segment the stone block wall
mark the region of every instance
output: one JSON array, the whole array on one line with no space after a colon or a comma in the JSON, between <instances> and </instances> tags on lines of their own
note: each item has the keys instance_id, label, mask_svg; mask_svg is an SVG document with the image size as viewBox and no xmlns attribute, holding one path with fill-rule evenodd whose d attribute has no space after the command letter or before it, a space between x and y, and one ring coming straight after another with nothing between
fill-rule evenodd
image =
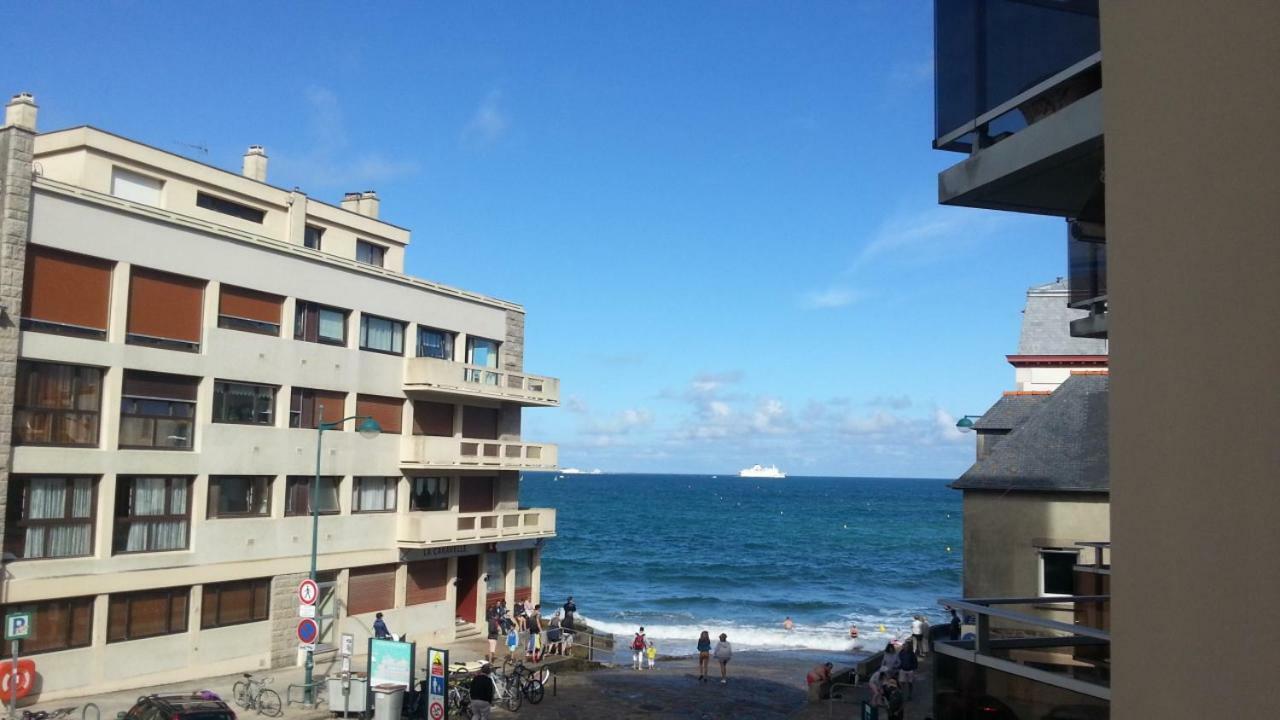
<instances>
[{"instance_id":1,"label":"stone block wall","mask_svg":"<svg viewBox=\"0 0 1280 720\"><path fill-rule=\"evenodd\" d=\"M505 322L506 328L502 355L503 369L516 372L523 372L523 361L525 326L525 313L507 309Z\"/></svg>"},{"instance_id":2,"label":"stone block wall","mask_svg":"<svg viewBox=\"0 0 1280 720\"><path fill-rule=\"evenodd\" d=\"M296 633L298 618L298 608L297 588L299 583L310 575L304 572L277 576L273 578L271 586L270 605L271 626L270 647L271 667L284 667L296 665L298 642Z\"/></svg>"}]
</instances>

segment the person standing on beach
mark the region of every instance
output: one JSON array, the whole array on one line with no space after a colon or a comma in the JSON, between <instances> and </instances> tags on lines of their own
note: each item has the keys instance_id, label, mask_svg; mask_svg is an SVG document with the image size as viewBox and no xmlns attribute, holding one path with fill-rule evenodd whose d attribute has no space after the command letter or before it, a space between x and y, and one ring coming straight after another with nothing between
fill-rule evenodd
<instances>
[{"instance_id":1,"label":"person standing on beach","mask_svg":"<svg viewBox=\"0 0 1280 720\"><path fill-rule=\"evenodd\" d=\"M951 639L953 641L957 641L960 639L962 627L960 618L957 615L955 609L950 609L951 618L949 624Z\"/></svg>"},{"instance_id":2,"label":"person standing on beach","mask_svg":"<svg viewBox=\"0 0 1280 720\"><path fill-rule=\"evenodd\" d=\"M646 652L648 663L648 669L652 670L656 668L657 649L655 643L650 640L647 644Z\"/></svg>"},{"instance_id":3,"label":"person standing on beach","mask_svg":"<svg viewBox=\"0 0 1280 720\"><path fill-rule=\"evenodd\" d=\"M633 653L634 669L639 670L643 669L643 663L645 651L647 646L644 627L642 625L635 635L631 644L631 648Z\"/></svg>"},{"instance_id":4,"label":"person standing on beach","mask_svg":"<svg viewBox=\"0 0 1280 720\"><path fill-rule=\"evenodd\" d=\"M562 625L565 629L574 630L575 616L577 609L573 596L569 596L563 607L564 617Z\"/></svg>"},{"instance_id":5,"label":"person standing on beach","mask_svg":"<svg viewBox=\"0 0 1280 720\"><path fill-rule=\"evenodd\" d=\"M732 657L732 646L727 640L727 634L721 633L717 644L713 654L720 664L721 674L722 677L721 684L727 684L727 666Z\"/></svg>"},{"instance_id":6,"label":"person standing on beach","mask_svg":"<svg viewBox=\"0 0 1280 720\"><path fill-rule=\"evenodd\" d=\"M923 628L923 621L921 615L914 615L911 626L911 630L913 642L913 647L919 648L922 642Z\"/></svg>"},{"instance_id":7,"label":"person standing on beach","mask_svg":"<svg viewBox=\"0 0 1280 720\"><path fill-rule=\"evenodd\" d=\"M703 630L697 642L697 648L699 655L699 673L698 680L702 682L706 682L709 668L709 660L711 648L711 643L708 631Z\"/></svg>"}]
</instances>

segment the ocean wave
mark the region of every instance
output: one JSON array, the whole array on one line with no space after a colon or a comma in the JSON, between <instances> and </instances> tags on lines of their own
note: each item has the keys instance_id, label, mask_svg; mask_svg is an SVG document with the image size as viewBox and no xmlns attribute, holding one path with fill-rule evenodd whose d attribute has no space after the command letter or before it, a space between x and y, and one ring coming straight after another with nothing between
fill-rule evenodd
<instances>
[{"instance_id":1,"label":"ocean wave","mask_svg":"<svg viewBox=\"0 0 1280 720\"><path fill-rule=\"evenodd\" d=\"M703 630L708 631L714 641L721 632L727 634L730 642L739 650L816 650L840 652L874 652L882 648L885 642L903 637L901 632L895 634L887 625L885 633L878 630L879 623L865 621L859 625L860 636L856 643L848 639L848 625L829 623L813 626L799 625L790 633L780 627L768 627L740 624L730 621L710 620L702 624L644 624L647 637L653 640L663 654L691 654L695 652L697 639ZM638 623L602 621L583 616L583 620L595 630L618 636L620 642L627 642L639 627Z\"/></svg>"}]
</instances>

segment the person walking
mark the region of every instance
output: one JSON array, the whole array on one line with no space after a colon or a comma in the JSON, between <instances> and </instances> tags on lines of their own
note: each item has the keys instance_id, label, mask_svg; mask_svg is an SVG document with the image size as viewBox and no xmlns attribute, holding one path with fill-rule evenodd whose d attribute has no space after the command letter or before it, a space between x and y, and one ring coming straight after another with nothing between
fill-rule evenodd
<instances>
[{"instance_id":1,"label":"person walking","mask_svg":"<svg viewBox=\"0 0 1280 720\"><path fill-rule=\"evenodd\" d=\"M633 653L633 665L635 670L639 670L643 669L643 664L644 656L647 645L645 634L645 630L642 625L635 635L631 644L631 648Z\"/></svg>"},{"instance_id":2,"label":"person walking","mask_svg":"<svg viewBox=\"0 0 1280 720\"><path fill-rule=\"evenodd\" d=\"M698 680L701 682L706 682L709 668L709 663L711 647L711 643L708 631L703 630L697 642L697 648L699 655L699 673Z\"/></svg>"},{"instance_id":3,"label":"person walking","mask_svg":"<svg viewBox=\"0 0 1280 720\"><path fill-rule=\"evenodd\" d=\"M474 720L490 720L492 705L496 689L491 676L492 666L486 662L480 669L479 673L471 681L470 692L472 716Z\"/></svg>"},{"instance_id":4,"label":"person walking","mask_svg":"<svg viewBox=\"0 0 1280 720\"><path fill-rule=\"evenodd\" d=\"M487 627L488 652L486 656L486 661L491 663L496 661L496 651L498 640L503 637L502 622L497 606L494 607L493 611L488 614Z\"/></svg>"},{"instance_id":5,"label":"person walking","mask_svg":"<svg viewBox=\"0 0 1280 720\"><path fill-rule=\"evenodd\" d=\"M383 618L383 613L377 612L375 618L373 625L374 637L377 639L393 639L391 634Z\"/></svg>"},{"instance_id":6,"label":"person walking","mask_svg":"<svg viewBox=\"0 0 1280 720\"><path fill-rule=\"evenodd\" d=\"M538 662L540 659L542 644L541 639L541 631L540 604L534 606L527 616L528 639L526 649L526 657L530 659L534 662Z\"/></svg>"},{"instance_id":7,"label":"person walking","mask_svg":"<svg viewBox=\"0 0 1280 720\"><path fill-rule=\"evenodd\" d=\"M569 596L563 607L564 617L562 625L566 630L573 630L575 626L575 616L577 609L573 596Z\"/></svg>"},{"instance_id":8,"label":"person walking","mask_svg":"<svg viewBox=\"0 0 1280 720\"><path fill-rule=\"evenodd\" d=\"M905 687L907 700L912 698L915 675L918 668L918 659L914 650L914 643L908 641L898 654L899 662L899 683Z\"/></svg>"},{"instance_id":9,"label":"person walking","mask_svg":"<svg viewBox=\"0 0 1280 720\"><path fill-rule=\"evenodd\" d=\"M721 633L713 654L715 658L719 661L722 679L720 684L727 684L727 666L732 657L732 646L725 633Z\"/></svg>"},{"instance_id":10,"label":"person walking","mask_svg":"<svg viewBox=\"0 0 1280 720\"><path fill-rule=\"evenodd\" d=\"M655 643L650 640L647 644L646 652L648 663L648 669L652 670L656 668L657 649Z\"/></svg>"},{"instance_id":11,"label":"person walking","mask_svg":"<svg viewBox=\"0 0 1280 720\"><path fill-rule=\"evenodd\" d=\"M962 627L960 618L959 618L954 609L950 609L950 614L951 616L949 624L950 634L952 641L957 641L960 639Z\"/></svg>"}]
</instances>

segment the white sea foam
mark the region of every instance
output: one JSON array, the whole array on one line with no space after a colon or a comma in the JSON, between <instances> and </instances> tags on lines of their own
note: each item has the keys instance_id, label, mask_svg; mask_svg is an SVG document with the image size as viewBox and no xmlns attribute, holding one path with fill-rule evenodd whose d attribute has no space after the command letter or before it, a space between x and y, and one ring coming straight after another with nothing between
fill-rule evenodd
<instances>
[{"instance_id":1,"label":"white sea foam","mask_svg":"<svg viewBox=\"0 0 1280 720\"><path fill-rule=\"evenodd\" d=\"M663 654L695 653L697 640L702 630L708 631L714 644L720 633L725 633L736 650L819 650L841 652L874 652L882 648L886 642L901 636L887 627L883 634L877 630L878 625L859 626L860 636L856 644L848 638L848 625L823 624L815 626L798 625L790 633L782 628L742 625L729 621L710 620L701 625L666 625L662 624L644 625L647 637L654 640ZM616 635L621 643L628 643L639 627L638 623L601 621L583 616L583 620L596 630Z\"/></svg>"}]
</instances>

